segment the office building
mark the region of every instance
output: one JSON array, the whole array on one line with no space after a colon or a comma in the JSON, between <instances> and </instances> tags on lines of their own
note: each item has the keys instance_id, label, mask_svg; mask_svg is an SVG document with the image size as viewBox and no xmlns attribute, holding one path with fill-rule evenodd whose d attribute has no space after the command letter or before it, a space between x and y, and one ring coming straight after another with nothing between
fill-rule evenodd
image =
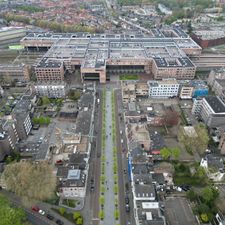
<instances>
[{"instance_id":1,"label":"office building","mask_svg":"<svg viewBox=\"0 0 225 225\"><path fill-rule=\"evenodd\" d=\"M174 79L165 79L161 81L148 81L149 91L149 97L154 98L165 98L174 97L178 96L179 89L179 85L177 81Z\"/></svg>"},{"instance_id":2,"label":"office building","mask_svg":"<svg viewBox=\"0 0 225 225\"><path fill-rule=\"evenodd\" d=\"M153 29L148 36L143 34L99 34L77 33L71 34L33 33L29 34L21 40L21 44L28 50L30 49L34 50L45 49L47 52L36 66L35 71L38 80L63 80L65 70L72 73L76 70L80 70L82 80L98 80L104 84L113 74L140 73L152 74L155 79L171 78L182 79L194 79L196 68L188 56L197 56L201 54L201 48L186 34L180 29L172 29L164 30Z\"/></svg>"}]
</instances>

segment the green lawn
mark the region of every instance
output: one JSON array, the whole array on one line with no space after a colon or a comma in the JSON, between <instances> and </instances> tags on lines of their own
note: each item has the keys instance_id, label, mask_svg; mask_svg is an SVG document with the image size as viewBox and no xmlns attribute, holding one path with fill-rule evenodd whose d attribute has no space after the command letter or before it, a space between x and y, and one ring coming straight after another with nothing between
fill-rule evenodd
<instances>
[{"instance_id":1,"label":"green lawn","mask_svg":"<svg viewBox=\"0 0 225 225\"><path fill-rule=\"evenodd\" d=\"M58 209L52 208L53 212L54 210L55 212L69 220L71 222L75 224L76 224L73 218L73 214L71 213L69 213L65 212L64 215L61 215Z\"/></svg>"},{"instance_id":2,"label":"green lawn","mask_svg":"<svg viewBox=\"0 0 225 225\"><path fill-rule=\"evenodd\" d=\"M138 75L131 75L125 74L120 76L120 80L138 80L139 79Z\"/></svg>"},{"instance_id":3,"label":"green lawn","mask_svg":"<svg viewBox=\"0 0 225 225\"><path fill-rule=\"evenodd\" d=\"M180 164L179 163L174 165L175 171L174 177L173 177L175 186L176 185L182 185L182 184L194 186L203 186L207 184L207 177L204 176L200 177L197 173L193 174L191 174L190 169L190 165Z\"/></svg>"},{"instance_id":4,"label":"green lawn","mask_svg":"<svg viewBox=\"0 0 225 225\"><path fill-rule=\"evenodd\" d=\"M72 208L75 208L76 206L76 200L70 199L63 199L63 200L62 204Z\"/></svg>"}]
</instances>

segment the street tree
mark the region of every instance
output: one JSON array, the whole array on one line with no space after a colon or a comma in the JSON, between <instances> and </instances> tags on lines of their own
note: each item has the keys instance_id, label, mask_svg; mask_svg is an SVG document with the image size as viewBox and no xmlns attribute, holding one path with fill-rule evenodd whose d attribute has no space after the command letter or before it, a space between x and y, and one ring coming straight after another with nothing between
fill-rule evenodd
<instances>
[{"instance_id":1,"label":"street tree","mask_svg":"<svg viewBox=\"0 0 225 225\"><path fill-rule=\"evenodd\" d=\"M2 177L6 185L7 190L12 191L22 198L24 204L31 205L32 201L39 200L46 200L52 197L54 193L56 186L56 178L53 173L53 169L48 163L44 162L35 163L27 162L23 162L18 162L7 165L3 173Z\"/></svg>"}]
</instances>

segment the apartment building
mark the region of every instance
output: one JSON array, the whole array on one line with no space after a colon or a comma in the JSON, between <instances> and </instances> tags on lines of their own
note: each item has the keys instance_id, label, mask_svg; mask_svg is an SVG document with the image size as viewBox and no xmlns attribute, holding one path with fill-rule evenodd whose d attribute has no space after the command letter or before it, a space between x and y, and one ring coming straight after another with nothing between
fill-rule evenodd
<instances>
[{"instance_id":1,"label":"apartment building","mask_svg":"<svg viewBox=\"0 0 225 225\"><path fill-rule=\"evenodd\" d=\"M161 81L148 81L149 91L149 97L154 98L165 98L174 97L178 96L179 89L179 85L177 81L174 79L164 79Z\"/></svg>"},{"instance_id":2,"label":"apartment building","mask_svg":"<svg viewBox=\"0 0 225 225\"><path fill-rule=\"evenodd\" d=\"M39 96L47 96L49 98L64 98L66 94L66 83L62 81L50 81L46 82L42 81L43 82L37 82L34 87L35 87L36 94Z\"/></svg>"},{"instance_id":3,"label":"apartment building","mask_svg":"<svg viewBox=\"0 0 225 225\"><path fill-rule=\"evenodd\" d=\"M12 118L10 116L6 118L0 120L0 161L4 159L5 156L9 154L12 149L15 149L15 145L19 140L18 134L16 129L15 122Z\"/></svg>"},{"instance_id":4,"label":"apartment building","mask_svg":"<svg viewBox=\"0 0 225 225\"><path fill-rule=\"evenodd\" d=\"M32 128L32 125L30 116L30 112L32 108L32 105L30 99L26 99L25 97L18 102L14 109L12 113L13 118L16 120L15 126L18 133L18 136L21 140L26 139Z\"/></svg>"},{"instance_id":5,"label":"apartment building","mask_svg":"<svg viewBox=\"0 0 225 225\"><path fill-rule=\"evenodd\" d=\"M182 86L180 89L179 98L182 99L192 99L192 98L194 87L190 86Z\"/></svg>"},{"instance_id":6,"label":"apartment building","mask_svg":"<svg viewBox=\"0 0 225 225\"><path fill-rule=\"evenodd\" d=\"M63 81L64 79L64 75L65 71L64 69L63 62L58 61L54 61L44 58L39 63L35 68L35 72L37 80L38 81L43 81L47 82L52 81Z\"/></svg>"},{"instance_id":7,"label":"apartment building","mask_svg":"<svg viewBox=\"0 0 225 225\"><path fill-rule=\"evenodd\" d=\"M192 109L192 113L202 119L205 124L209 127L212 128L219 127L225 125L225 105L222 101L218 96L209 96L202 98L203 99L198 98L194 100L193 108Z\"/></svg>"},{"instance_id":8,"label":"apartment building","mask_svg":"<svg viewBox=\"0 0 225 225\"><path fill-rule=\"evenodd\" d=\"M12 80L23 81L29 81L30 79L30 73L29 66L27 65L22 64L18 65L6 65L2 64L1 66L0 64L0 78L4 79L8 81L14 81Z\"/></svg>"},{"instance_id":9,"label":"apartment building","mask_svg":"<svg viewBox=\"0 0 225 225\"><path fill-rule=\"evenodd\" d=\"M225 126L221 128L220 133L220 138L219 141L220 139L218 149L220 150L221 154L225 154Z\"/></svg>"}]
</instances>

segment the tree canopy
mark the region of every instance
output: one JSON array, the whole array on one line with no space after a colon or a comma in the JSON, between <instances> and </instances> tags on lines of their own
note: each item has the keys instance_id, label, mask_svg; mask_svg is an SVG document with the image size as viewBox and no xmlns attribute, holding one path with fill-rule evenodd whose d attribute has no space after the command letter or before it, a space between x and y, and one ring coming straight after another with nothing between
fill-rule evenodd
<instances>
[{"instance_id":1,"label":"tree canopy","mask_svg":"<svg viewBox=\"0 0 225 225\"><path fill-rule=\"evenodd\" d=\"M12 207L9 203L8 199L4 196L1 193L0 196L0 224L3 225L23 225L27 224L26 221L26 217L25 213L23 209L19 208Z\"/></svg>"},{"instance_id":2,"label":"tree canopy","mask_svg":"<svg viewBox=\"0 0 225 225\"><path fill-rule=\"evenodd\" d=\"M175 158L173 159L178 159L180 155L180 149L177 147L171 148L167 148L165 147L160 150L160 155L166 160L170 158L171 157Z\"/></svg>"},{"instance_id":3,"label":"tree canopy","mask_svg":"<svg viewBox=\"0 0 225 225\"><path fill-rule=\"evenodd\" d=\"M209 138L208 132L206 127L204 124L200 123L195 126L194 126L197 136L195 137L193 136L191 137L186 134L185 133L183 127L181 127L178 133L178 140L183 144L186 149L191 151L196 150L201 154L204 153L208 146Z\"/></svg>"},{"instance_id":4,"label":"tree canopy","mask_svg":"<svg viewBox=\"0 0 225 225\"><path fill-rule=\"evenodd\" d=\"M46 200L50 198L54 193L56 186L56 178L54 174L53 175L53 170L51 166L45 162L34 163L28 162L18 162L7 165L3 173L3 179L5 182L7 190L12 191L22 198L24 205L32 201L39 200Z\"/></svg>"}]
</instances>

